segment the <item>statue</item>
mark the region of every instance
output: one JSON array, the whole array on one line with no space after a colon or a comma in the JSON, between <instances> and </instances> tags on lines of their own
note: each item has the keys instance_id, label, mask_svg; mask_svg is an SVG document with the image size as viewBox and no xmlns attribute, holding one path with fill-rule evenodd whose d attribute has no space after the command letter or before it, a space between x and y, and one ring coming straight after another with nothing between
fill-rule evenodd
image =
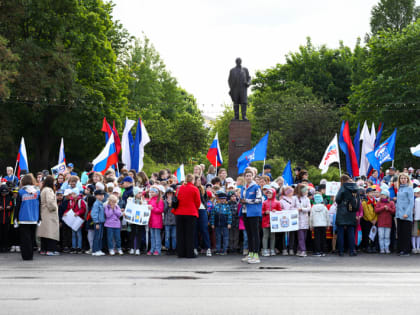
<instances>
[{"instance_id":1,"label":"statue","mask_svg":"<svg viewBox=\"0 0 420 315\"><path fill-rule=\"evenodd\" d=\"M247 102L247 89L251 83L251 79L247 68L241 66L242 62L240 58L236 58L236 67L231 69L228 80L229 85L230 89L229 93L231 97L234 104L234 119L237 120L239 119L239 105L241 105L242 120L247 120L246 116Z\"/></svg>"}]
</instances>

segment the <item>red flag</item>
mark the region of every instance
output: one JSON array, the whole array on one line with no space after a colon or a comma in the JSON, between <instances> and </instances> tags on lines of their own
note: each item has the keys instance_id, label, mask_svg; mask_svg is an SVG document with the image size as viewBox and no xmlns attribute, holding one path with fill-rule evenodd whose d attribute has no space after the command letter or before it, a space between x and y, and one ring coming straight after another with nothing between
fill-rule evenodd
<instances>
[{"instance_id":1,"label":"red flag","mask_svg":"<svg viewBox=\"0 0 420 315\"><path fill-rule=\"evenodd\" d=\"M346 121L343 132L343 139L346 144L347 144L348 153L350 157L351 167L352 169L353 177L358 177L359 175L359 171L356 154L354 148L353 143L350 136L349 125L347 121Z\"/></svg>"},{"instance_id":2,"label":"red flag","mask_svg":"<svg viewBox=\"0 0 420 315\"><path fill-rule=\"evenodd\" d=\"M112 133L112 130L108 122L107 121L105 116L103 119L103 123L101 131L105 133L106 141L107 142L109 138Z\"/></svg>"},{"instance_id":3,"label":"red flag","mask_svg":"<svg viewBox=\"0 0 420 315\"><path fill-rule=\"evenodd\" d=\"M115 125L115 121L113 119L113 125L112 132L114 133L114 137L115 143L117 154L118 155L121 150L121 143L119 135Z\"/></svg>"}]
</instances>

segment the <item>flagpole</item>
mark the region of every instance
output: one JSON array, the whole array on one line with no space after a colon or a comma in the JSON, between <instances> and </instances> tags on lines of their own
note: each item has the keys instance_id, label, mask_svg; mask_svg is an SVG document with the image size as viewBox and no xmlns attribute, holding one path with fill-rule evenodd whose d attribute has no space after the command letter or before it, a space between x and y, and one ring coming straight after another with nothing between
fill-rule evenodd
<instances>
[{"instance_id":1,"label":"flagpole","mask_svg":"<svg viewBox=\"0 0 420 315\"><path fill-rule=\"evenodd\" d=\"M392 160L392 167L394 167L394 160Z\"/></svg>"},{"instance_id":2,"label":"flagpole","mask_svg":"<svg viewBox=\"0 0 420 315\"><path fill-rule=\"evenodd\" d=\"M341 163L340 159L341 161L340 154L338 149L337 147L338 153L338 159L339 167L340 179L342 175L341 168ZM337 135L336 133L336 137L337 139Z\"/></svg>"},{"instance_id":3,"label":"flagpole","mask_svg":"<svg viewBox=\"0 0 420 315\"><path fill-rule=\"evenodd\" d=\"M16 160L14 171L13 178L15 177L17 167L18 163L18 160Z\"/></svg>"},{"instance_id":4,"label":"flagpole","mask_svg":"<svg viewBox=\"0 0 420 315\"><path fill-rule=\"evenodd\" d=\"M266 160L264 157L263 168L261 175L262 174L263 177L264 173L264 169Z\"/></svg>"},{"instance_id":5,"label":"flagpole","mask_svg":"<svg viewBox=\"0 0 420 315\"><path fill-rule=\"evenodd\" d=\"M218 174L217 160L217 153L215 158L216 162L215 164L216 170L216 178Z\"/></svg>"}]
</instances>

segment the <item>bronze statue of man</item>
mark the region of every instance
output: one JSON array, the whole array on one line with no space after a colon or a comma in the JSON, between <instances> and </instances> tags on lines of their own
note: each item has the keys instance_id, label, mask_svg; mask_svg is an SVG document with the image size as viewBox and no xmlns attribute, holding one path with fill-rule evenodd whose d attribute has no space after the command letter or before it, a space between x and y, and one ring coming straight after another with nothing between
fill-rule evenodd
<instances>
[{"instance_id":1,"label":"bronze statue of man","mask_svg":"<svg viewBox=\"0 0 420 315\"><path fill-rule=\"evenodd\" d=\"M234 104L234 119L237 120L239 119L239 105L241 105L242 120L247 120L246 116L247 104L247 89L251 83L251 79L247 68L241 66L242 62L240 58L236 58L236 67L232 68L229 75L228 81L230 89L229 93L231 97Z\"/></svg>"}]
</instances>

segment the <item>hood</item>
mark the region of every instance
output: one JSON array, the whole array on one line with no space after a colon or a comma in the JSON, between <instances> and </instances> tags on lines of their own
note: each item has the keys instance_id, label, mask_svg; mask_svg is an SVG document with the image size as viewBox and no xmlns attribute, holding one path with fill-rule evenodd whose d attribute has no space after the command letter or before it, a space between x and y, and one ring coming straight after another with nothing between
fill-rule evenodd
<instances>
[{"instance_id":1,"label":"hood","mask_svg":"<svg viewBox=\"0 0 420 315\"><path fill-rule=\"evenodd\" d=\"M30 194L34 194L37 193L38 190L34 187L36 186L29 185L28 186L24 186L23 188L26 192Z\"/></svg>"},{"instance_id":2,"label":"hood","mask_svg":"<svg viewBox=\"0 0 420 315\"><path fill-rule=\"evenodd\" d=\"M266 199L271 201L276 199L276 190L272 188L273 189L269 189L272 191L272 198L268 199Z\"/></svg>"},{"instance_id":3,"label":"hood","mask_svg":"<svg viewBox=\"0 0 420 315\"><path fill-rule=\"evenodd\" d=\"M324 205L322 204L317 204L312 207L314 208L312 208L314 212L319 212L323 211L324 207Z\"/></svg>"},{"instance_id":4,"label":"hood","mask_svg":"<svg viewBox=\"0 0 420 315\"><path fill-rule=\"evenodd\" d=\"M343 184L344 189L348 190L353 193L358 192L359 188L357 184L352 182L350 183L344 183L344 186Z\"/></svg>"}]
</instances>

